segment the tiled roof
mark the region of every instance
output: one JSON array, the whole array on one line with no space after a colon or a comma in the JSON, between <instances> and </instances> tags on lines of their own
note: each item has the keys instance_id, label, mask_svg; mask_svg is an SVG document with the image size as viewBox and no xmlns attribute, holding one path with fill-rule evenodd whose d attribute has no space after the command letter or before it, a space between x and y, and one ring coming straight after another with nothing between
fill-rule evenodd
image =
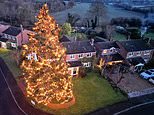
<instances>
[{"instance_id":1,"label":"tiled roof","mask_svg":"<svg viewBox=\"0 0 154 115\"><path fill-rule=\"evenodd\" d=\"M12 27L10 27L2 32L2 33L14 36L17 36L21 31L21 29L16 27L10 26Z\"/></svg>"},{"instance_id":2,"label":"tiled roof","mask_svg":"<svg viewBox=\"0 0 154 115\"><path fill-rule=\"evenodd\" d=\"M7 25L0 24L0 33L1 33L10 27L11 26Z\"/></svg>"},{"instance_id":3,"label":"tiled roof","mask_svg":"<svg viewBox=\"0 0 154 115\"><path fill-rule=\"evenodd\" d=\"M106 57L105 60L106 58L106 62L116 61L120 61L125 59L118 53L114 54L112 54L108 56L102 56L103 58Z\"/></svg>"},{"instance_id":4,"label":"tiled roof","mask_svg":"<svg viewBox=\"0 0 154 115\"><path fill-rule=\"evenodd\" d=\"M153 49L151 46L146 43L146 41L142 40L128 40L126 41L120 41L121 44L128 52L137 51L149 50Z\"/></svg>"},{"instance_id":5,"label":"tiled roof","mask_svg":"<svg viewBox=\"0 0 154 115\"><path fill-rule=\"evenodd\" d=\"M74 41L72 42L64 42L62 43L63 45L67 50L67 52L65 53L69 54L84 53L91 52L95 52L95 51L94 47L90 44L90 41Z\"/></svg>"},{"instance_id":6,"label":"tiled roof","mask_svg":"<svg viewBox=\"0 0 154 115\"><path fill-rule=\"evenodd\" d=\"M105 49L109 49L113 47L115 48L119 48L119 47L116 42L99 42L95 44L95 47L100 50Z\"/></svg>"},{"instance_id":7,"label":"tiled roof","mask_svg":"<svg viewBox=\"0 0 154 115\"><path fill-rule=\"evenodd\" d=\"M70 65L70 67L77 67L82 66L82 65L81 61L72 61L67 63L71 64Z\"/></svg>"}]
</instances>

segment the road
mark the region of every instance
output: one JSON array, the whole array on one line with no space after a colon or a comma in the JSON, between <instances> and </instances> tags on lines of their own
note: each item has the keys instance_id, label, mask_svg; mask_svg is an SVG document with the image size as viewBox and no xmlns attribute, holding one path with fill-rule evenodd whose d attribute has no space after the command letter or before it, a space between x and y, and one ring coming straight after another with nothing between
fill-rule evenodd
<instances>
[{"instance_id":1,"label":"road","mask_svg":"<svg viewBox=\"0 0 154 115\"><path fill-rule=\"evenodd\" d=\"M0 115L50 115L42 111L35 108L26 101L25 97L18 86L17 83L12 74L2 59L0 57Z\"/></svg>"},{"instance_id":2,"label":"road","mask_svg":"<svg viewBox=\"0 0 154 115\"><path fill-rule=\"evenodd\" d=\"M148 104L137 107L133 109L129 110L125 112L123 112L120 114L117 115L154 115L154 102L149 104Z\"/></svg>"},{"instance_id":3,"label":"road","mask_svg":"<svg viewBox=\"0 0 154 115\"><path fill-rule=\"evenodd\" d=\"M3 75L1 71L0 72L0 115L22 115L24 114L20 111L12 97L7 85L4 78L3 79Z\"/></svg>"}]
</instances>

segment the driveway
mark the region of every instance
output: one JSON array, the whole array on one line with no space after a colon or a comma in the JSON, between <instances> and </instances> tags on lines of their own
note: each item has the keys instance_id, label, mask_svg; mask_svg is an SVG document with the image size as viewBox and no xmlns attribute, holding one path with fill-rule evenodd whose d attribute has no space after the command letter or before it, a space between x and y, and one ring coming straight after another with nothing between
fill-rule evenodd
<instances>
[{"instance_id":1,"label":"driveway","mask_svg":"<svg viewBox=\"0 0 154 115\"><path fill-rule=\"evenodd\" d=\"M154 88L154 85L151 84L145 80L139 77L140 76L136 73L132 73L128 71L127 73L123 73L123 74L118 72L118 68L120 67L116 66L114 67L113 67L105 73L107 77L108 76L119 88L127 93L129 93L137 91L142 91L146 89L153 88Z\"/></svg>"}]
</instances>

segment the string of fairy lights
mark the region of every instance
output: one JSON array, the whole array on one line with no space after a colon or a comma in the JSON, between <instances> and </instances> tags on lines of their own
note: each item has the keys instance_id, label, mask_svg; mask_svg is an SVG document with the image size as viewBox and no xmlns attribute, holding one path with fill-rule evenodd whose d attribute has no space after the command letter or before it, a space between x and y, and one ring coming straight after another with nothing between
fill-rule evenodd
<instances>
[{"instance_id":1,"label":"string of fairy lights","mask_svg":"<svg viewBox=\"0 0 154 115\"><path fill-rule=\"evenodd\" d=\"M60 44L59 39L59 34L60 30L53 17L49 15L49 11L47 5L48 4L45 4L40 11L37 17L38 20L39 21L35 23L35 27L33 29L35 33L30 34L29 37L29 43L25 45L23 45L22 52L22 56L23 60L21 66L21 68L23 71L26 84L26 93L28 98L40 104L48 105L50 103L59 103L61 104L69 102L73 97L72 85L72 77L69 75L68 70L68 65L66 62L66 49Z\"/></svg>"}]
</instances>

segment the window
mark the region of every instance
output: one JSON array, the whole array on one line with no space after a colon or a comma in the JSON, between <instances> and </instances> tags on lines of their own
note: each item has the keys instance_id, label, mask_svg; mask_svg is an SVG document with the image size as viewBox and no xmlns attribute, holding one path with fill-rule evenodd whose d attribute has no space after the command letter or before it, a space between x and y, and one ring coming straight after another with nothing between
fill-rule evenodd
<instances>
[{"instance_id":1,"label":"window","mask_svg":"<svg viewBox=\"0 0 154 115\"><path fill-rule=\"evenodd\" d=\"M15 40L15 37L13 36L11 36L11 39Z\"/></svg>"},{"instance_id":2,"label":"window","mask_svg":"<svg viewBox=\"0 0 154 115\"><path fill-rule=\"evenodd\" d=\"M137 53L136 51L136 56L141 56L141 52L139 50Z\"/></svg>"},{"instance_id":3,"label":"window","mask_svg":"<svg viewBox=\"0 0 154 115\"><path fill-rule=\"evenodd\" d=\"M7 38L7 34L4 34L4 37Z\"/></svg>"},{"instance_id":4,"label":"window","mask_svg":"<svg viewBox=\"0 0 154 115\"><path fill-rule=\"evenodd\" d=\"M11 46L15 48L17 47L16 44L17 43L11 43Z\"/></svg>"},{"instance_id":5,"label":"window","mask_svg":"<svg viewBox=\"0 0 154 115\"><path fill-rule=\"evenodd\" d=\"M129 52L128 55L128 57L132 57L133 56L133 52Z\"/></svg>"},{"instance_id":6,"label":"window","mask_svg":"<svg viewBox=\"0 0 154 115\"><path fill-rule=\"evenodd\" d=\"M83 54L79 54L79 56L78 54L79 58L83 58Z\"/></svg>"},{"instance_id":7,"label":"window","mask_svg":"<svg viewBox=\"0 0 154 115\"><path fill-rule=\"evenodd\" d=\"M70 55L70 58L73 59L74 59L74 55Z\"/></svg>"},{"instance_id":8,"label":"window","mask_svg":"<svg viewBox=\"0 0 154 115\"><path fill-rule=\"evenodd\" d=\"M148 50L146 51L144 51L144 55L150 55L150 51Z\"/></svg>"},{"instance_id":9,"label":"window","mask_svg":"<svg viewBox=\"0 0 154 115\"><path fill-rule=\"evenodd\" d=\"M73 69L73 75L76 75L77 73L76 69Z\"/></svg>"},{"instance_id":10,"label":"window","mask_svg":"<svg viewBox=\"0 0 154 115\"><path fill-rule=\"evenodd\" d=\"M113 47L111 48L110 49L110 53L113 53L117 50Z\"/></svg>"},{"instance_id":11,"label":"window","mask_svg":"<svg viewBox=\"0 0 154 115\"><path fill-rule=\"evenodd\" d=\"M92 53L87 53L87 57L92 57Z\"/></svg>"},{"instance_id":12,"label":"window","mask_svg":"<svg viewBox=\"0 0 154 115\"><path fill-rule=\"evenodd\" d=\"M103 54L106 54L107 52L106 48L104 51L103 49Z\"/></svg>"},{"instance_id":13,"label":"window","mask_svg":"<svg viewBox=\"0 0 154 115\"><path fill-rule=\"evenodd\" d=\"M91 67L91 62L86 62L88 63L84 63L82 64L86 67Z\"/></svg>"}]
</instances>

